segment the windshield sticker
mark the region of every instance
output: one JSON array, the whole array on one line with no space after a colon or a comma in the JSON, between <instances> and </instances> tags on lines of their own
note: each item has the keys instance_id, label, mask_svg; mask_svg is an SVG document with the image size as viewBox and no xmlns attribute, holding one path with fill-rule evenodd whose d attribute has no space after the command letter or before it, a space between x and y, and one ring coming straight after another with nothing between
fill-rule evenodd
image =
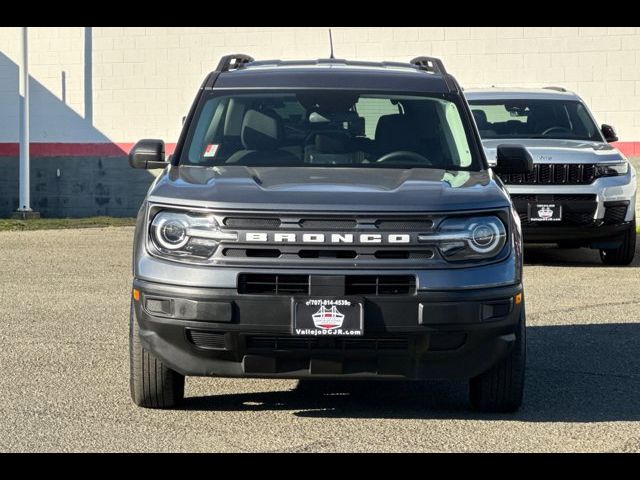
<instances>
[{"instance_id":1,"label":"windshield sticker","mask_svg":"<svg viewBox=\"0 0 640 480\"><path fill-rule=\"evenodd\" d=\"M204 152L204 157L214 157L220 145L216 144L208 144Z\"/></svg>"}]
</instances>

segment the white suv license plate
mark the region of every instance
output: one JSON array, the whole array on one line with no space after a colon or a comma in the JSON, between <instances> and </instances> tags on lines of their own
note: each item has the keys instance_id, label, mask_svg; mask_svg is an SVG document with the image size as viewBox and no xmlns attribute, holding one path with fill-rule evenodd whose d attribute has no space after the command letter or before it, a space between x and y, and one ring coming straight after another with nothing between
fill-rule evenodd
<instances>
[{"instance_id":1,"label":"white suv license plate","mask_svg":"<svg viewBox=\"0 0 640 480\"><path fill-rule=\"evenodd\" d=\"M562 206L555 203L529 203L529 220L532 222L557 222L562 220Z\"/></svg>"}]
</instances>

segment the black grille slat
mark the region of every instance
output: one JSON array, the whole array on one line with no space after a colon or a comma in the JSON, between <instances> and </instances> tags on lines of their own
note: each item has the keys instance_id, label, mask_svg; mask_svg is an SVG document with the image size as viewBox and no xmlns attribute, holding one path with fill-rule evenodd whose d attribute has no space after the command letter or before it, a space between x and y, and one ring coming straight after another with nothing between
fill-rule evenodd
<instances>
[{"instance_id":1,"label":"black grille slat","mask_svg":"<svg viewBox=\"0 0 640 480\"><path fill-rule=\"evenodd\" d=\"M551 183L552 177L551 165L547 164L540 164L538 165L537 165L539 172L539 182L542 183Z\"/></svg>"},{"instance_id":2,"label":"black grille slat","mask_svg":"<svg viewBox=\"0 0 640 480\"><path fill-rule=\"evenodd\" d=\"M282 221L278 218L266 217L226 217L223 222L224 225L229 228L246 229L276 229L280 227Z\"/></svg>"},{"instance_id":3,"label":"black grille slat","mask_svg":"<svg viewBox=\"0 0 640 480\"><path fill-rule=\"evenodd\" d=\"M356 220L344 219L302 219L299 223L303 229L323 230L352 230L356 228L358 224Z\"/></svg>"},{"instance_id":4,"label":"black grille slat","mask_svg":"<svg viewBox=\"0 0 640 480\"><path fill-rule=\"evenodd\" d=\"M552 194L553 201L562 202L596 202L596 194Z\"/></svg>"},{"instance_id":5,"label":"black grille slat","mask_svg":"<svg viewBox=\"0 0 640 480\"><path fill-rule=\"evenodd\" d=\"M315 259L320 258L351 259L357 258L357 252L353 250L342 250L320 249L303 249L298 252L298 256L301 258L311 258Z\"/></svg>"},{"instance_id":6,"label":"black grille slat","mask_svg":"<svg viewBox=\"0 0 640 480\"><path fill-rule=\"evenodd\" d=\"M580 176L581 172L580 165L576 164L572 164L570 165L569 166L569 173L568 175L569 183L575 184L580 183Z\"/></svg>"},{"instance_id":7,"label":"black grille slat","mask_svg":"<svg viewBox=\"0 0 640 480\"><path fill-rule=\"evenodd\" d=\"M379 259L408 259L412 258L417 259L430 259L434 257L434 253L433 250L379 250L374 253L375 257Z\"/></svg>"},{"instance_id":8,"label":"black grille slat","mask_svg":"<svg viewBox=\"0 0 640 480\"><path fill-rule=\"evenodd\" d=\"M216 350L226 350L226 342L224 333L202 331L187 329L186 332L188 340L196 346L203 349Z\"/></svg>"},{"instance_id":9,"label":"black grille slat","mask_svg":"<svg viewBox=\"0 0 640 480\"><path fill-rule=\"evenodd\" d=\"M433 221L428 219L425 220L397 219L391 220L377 220L375 223L376 228L383 230L408 231L430 231L433 227Z\"/></svg>"},{"instance_id":10,"label":"black grille slat","mask_svg":"<svg viewBox=\"0 0 640 480\"><path fill-rule=\"evenodd\" d=\"M566 173L567 169L565 164L556 164L554 166L553 183L558 184L562 184L566 182Z\"/></svg>"},{"instance_id":11,"label":"black grille slat","mask_svg":"<svg viewBox=\"0 0 640 480\"><path fill-rule=\"evenodd\" d=\"M583 167L583 183L587 184L592 183L595 179L595 165L593 164L584 164Z\"/></svg>"},{"instance_id":12,"label":"black grille slat","mask_svg":"<svg viewBox=\"0 0 640 480\"><path fill-rule=\"evenodd\" d=\"M279 258L283 253L278 249L271 249L263 248L265 249L251 248L225 248L222 253L224 257L239 258Z\"/></svg>"}]
</instances>

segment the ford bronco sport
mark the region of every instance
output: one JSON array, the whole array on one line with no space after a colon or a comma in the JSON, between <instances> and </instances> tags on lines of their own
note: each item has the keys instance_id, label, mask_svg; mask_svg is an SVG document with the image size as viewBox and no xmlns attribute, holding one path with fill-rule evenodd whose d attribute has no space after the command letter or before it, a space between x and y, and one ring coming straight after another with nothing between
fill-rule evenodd
<instances>
[{"instance_id":1,"label":"ford bronco sport","mask_svg":"<svg viewBox=\"0 0 640 480\"><path fill-rule=\"evenodd\" d=\"M589 247L600 250L601 259L605 264L626 265L632 262L635 253L636 233L635 205L637 184L635 169L620 152L608 143L618 141L613 127L604 124L599 129L590 111L580 97L558 86L534 90L505 89L467 90L465 95L470 104L490 162L495 158L497 146L503 142L514 141L527 147L533 157L534 170L528 174L501 174L501 179L505 183L521 219L524 242L557 243L564 248Z\"/></svg>"},{"instance_id":2,"label":"ford bronco sport","mask_svg":"<svg viewBox=\"0 0 640 480\"><path fill-rule=\"evenodd\" d=\"M187 116L173 155L166 161L162 140L142 140L130 151L129 162L133 168L162 168L139 211L134 243L133 288L130 318L130 382L132 399L139 406L162 408L176 406L183 400L185 376L262 377L304 379L450 379L469 379L471 404L481 411L513 411L521 405L525 364L525 303L523 294L520 222L506 191L487 165L479 135L460 87L438 59L419 57L408 63L373 63L332 59L312 61L256 61L245 55L224 56L216 70L206 77ZM526 175L533 160L521 145L498 146L498 171Z\"/></svg>"}]
</instances>

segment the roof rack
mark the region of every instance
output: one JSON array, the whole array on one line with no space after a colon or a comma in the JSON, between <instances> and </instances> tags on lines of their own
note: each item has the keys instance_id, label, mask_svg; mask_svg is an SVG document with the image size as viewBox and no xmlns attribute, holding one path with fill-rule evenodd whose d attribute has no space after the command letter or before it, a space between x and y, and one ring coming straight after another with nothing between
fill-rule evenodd
<instances>
[{"instance_id":1,"label":"roof rack","mask_svg":"<svg viewBox=\"0 0 640 480\"><path fill-rule=\"evenodd\" d=\"M443 63L440 59L433 57L424 56L420 56L411 60L410 63L415 66L422 70L436 74L442 75L446 75L447 73Z\"/></svg>"},{"instance_id":2,"label":"roof rack","mask_svg":"<svg viewBox=\"0 0 640 480\"><path fill-rule=\"evenodd\" d=\"M254 61L254 58L248 55L244 54L230 54L222 57L215 71L222 72L229 71L229 70L241 68L246 64Z\"/></svg>"},{"instance_id":3,"label":"roof rack","mask_svg":"<svg viewBox=\"0 0 640 480\"><path fill-rule=\"evenodd\" d=\"M554 90L554 91L563 92L567 92L567 90L566 89L562 87L552 86L545 86L547 87L543 87L543 89Z\"/></svg>"},{"instance_id":4,"label":"roof rack","mask_svg":"<svg viewBox=\"0 0 640 480\"><path fill-rule=\"evenodd\" d=\"M315 65L338 65L351 66L374 67L379 67L383 68L388 67L405 68L409 67L407 63L397 62L391 62L385 61L381 62L354 60L350 60L335 58L319 58L321 59L305 60L281 60L279 59L255 61L252 66L290 66L288 67Z\"/></svg>"}]
</instances>

